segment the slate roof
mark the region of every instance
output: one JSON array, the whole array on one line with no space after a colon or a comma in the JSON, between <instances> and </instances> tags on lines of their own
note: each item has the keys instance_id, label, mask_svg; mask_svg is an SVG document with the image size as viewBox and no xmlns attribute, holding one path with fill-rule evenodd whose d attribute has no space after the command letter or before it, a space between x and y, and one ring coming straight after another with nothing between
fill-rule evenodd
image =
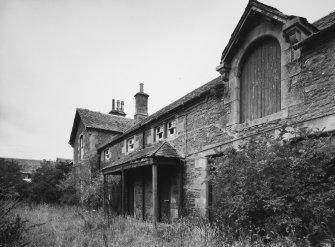
<instances>
[{"instance_id":1,"label":"slate roof","mask_svg":"<svg viewBox=\"0 0 335 247\"><path fill-rule=\"evenodd\" d=\"M321 30L324 29L325 29L335 24L335 11L332 12L318 20L313 23L313 25L317 27L317 28Z\"/></svg>"},{"instance_id":2,"label":"slate roof","mask_svg":"<svg viewBox=\"0 0 335 247\"><path fill-rule=\"evenodd\" d=\"M73 145L80 118L85 128L89 128L108 131L122 133L131 126L137 122L133 119L126 118L119 116L112 115L110 114L106 114L86 109L77 108L73 126L72 129L69 144Z\"/></svg>"},{"instance_id":3,"label":"slate roof","mask_svg":"<svg viewBox=\"0 0 335 247\"><path fill-rule=\"evenodd\" d=\"M182 158L178 153L175 148L171 146L168 142L163 142L150 146L149 146L143 149L137 150L128 154L128 155L112 163L111 165L107 166L102 169L103 170L120 165L135 161L140 159L152 157L176 158Z\"/></svg>"},{"instance_id":4,"label":"slate roof","mask_svg":"<svg viewBox=\"0 0 335 247\"><path fill-rule=\"evenodd\" d=\"M135 124L125 131L122 135L112 138L103 144L98 147L99 149L104 147L113 142L123 138L123 137L127 135L133 131L144 125L146 125L163 116L175 110L180 107L181 107L195 99L202 97L202 96L210 91L210 89L217 87L215 86L223 85L221 80L220 77L218 77L203 85L170 104L158 111L149 116L136 124Z\"/></svg>"},{"instance_id":5,"label":"slate roof","mask_svg":"<svg viewBox=\"0 0 335 247\"><path fill-rule=\"evenodd\" d=\"M280 20L285 20L289 18L290 17L286 15L281 12L277 9L271 6L267 5L266 5L255 0L250 0L244 11L229 40L222 53L221 59L221 63L227 60L227 58L231 59L230 52L232 48L236 43L236 39L242 31L247 29L249 29L245 27L246 21L248 21L251 14L251 12L260 12L273 18L279 21Z\"/></svg>"},{"instance_id":6,"label":"slate roof","mask_svg":"<svg viewBox=\"0 0 335 247\"><path fill-rule=\"evenodd\" d=\"M335 10L327 15L316 21L313 24L319 31L311 35L305 39L298 43L293 46L294 50L301 47L305 45L306 46L312 46L319 43L321 38L322 39L328 36L332 38L335 30Z\"/></svg>"}]
</instances>

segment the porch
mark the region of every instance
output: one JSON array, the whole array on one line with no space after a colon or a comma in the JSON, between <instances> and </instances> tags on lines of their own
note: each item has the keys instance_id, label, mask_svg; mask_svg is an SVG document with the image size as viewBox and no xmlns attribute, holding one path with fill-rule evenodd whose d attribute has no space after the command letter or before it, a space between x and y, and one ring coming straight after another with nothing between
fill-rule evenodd
<instances>
[{"instance_id":1,"label":"porch","mask_svg":"<svg viewBox=\"0 0 335 247\"><path fill-rule=\"evenodd\" d=\"M174 148L169 143L164 142L136 151L104 168L103 167L104 181L104 193L105 197L104 204L104 212L108 215L110 210L108 201L112 201L116 203L122 215L130 215L139 219L151 221L155 223L158 221L165 222L171 222L180 215L182 202L182 165L183 163L181 158ZM110 194L110 188L108 188L108 182L111 176L118 176L121 182L120 190Z\"/></svg>"}]
</instances>

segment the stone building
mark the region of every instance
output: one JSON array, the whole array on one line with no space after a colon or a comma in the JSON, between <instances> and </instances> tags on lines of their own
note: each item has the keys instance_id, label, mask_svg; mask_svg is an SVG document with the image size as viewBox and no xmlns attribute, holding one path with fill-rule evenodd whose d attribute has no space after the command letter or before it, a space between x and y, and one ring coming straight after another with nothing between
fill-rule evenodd
<instances>
[{"instance_id":1,"label":"stone building","mask_svg":"<svg viewBox=\"0 0 335 247\"><path fill-rule=\"evenodd\" d=\"M294 126L318 128L327 131L335 131L335 11L313 23L309 23L305 18L285 14L274 8L255 1L249 1L244 12L223 52L219 66L216 69L221 75L150 116L147 113L148 95L143 92L143 85L136 96L136 121L111 115L105 120L102 125L98 117L90 117L88 121L86 115L94 114L87 110L77 110L70 141L74 149L74 163L87 162L87 166L100 168L104 176L107 185L110 177L121 177L122 185L119 203L123 212L140 219L167 221L175 219L180 215L182 209L199 212L206 215L208 206L208 185L204 182L207 173L208 159L217 152L263 132L273 132L284 124ZM108 199L113 200L108 185L105 194ZM84 145L84 157L81 153L81 145ZM80 145L81 135L85 141ZM122 122L122 127L114 123Z\"/></svg>"},{"instance_id":2,"label":"stone building","mask_svg":"<svg viewBox=\"0 0 335 247\"><path fill-rule=\"evenodd\" d=\"M115 107L115 100L113 100L112 110L107 114L92 111L85 109L76 109L75 116L70 138L69 143L73 148L73 166L75 173L78 187L83 190L86 183L90 182L91 175L100 170L99 161L99 157L97 147L108 140L123 133L127 129L135 123L135 120L126 118L125 117L123 102L117 101L117 107Z\"/></svg>"}]
</instances>

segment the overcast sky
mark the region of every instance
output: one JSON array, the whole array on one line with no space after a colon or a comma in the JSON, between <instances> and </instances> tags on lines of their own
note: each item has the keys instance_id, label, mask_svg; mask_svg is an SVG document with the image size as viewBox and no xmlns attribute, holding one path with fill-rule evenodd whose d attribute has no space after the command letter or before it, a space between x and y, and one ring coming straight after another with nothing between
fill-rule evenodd
<instances>
[{"instance_id":1,"label":"overcast sky","mask_svg":"<svg viewBox=\"0 0 335 247\"><path fill-rule=\"evenodd\" d=\"M72 158L72 148L68 143L75 113L75 108L85 108L106 113L112 108L112 99L124 100L127 117L134 118L134 95L139 89L139 83L144 83L144 91L149 94L149 115L219 75L214 69L219 63L221 54L248 1L244 0L72 0L0 0L0 157L8 157L38 159L54 159L58 157ZM335 9L335 0L263 0L264 3L275 7L286 14L302 16L313 22Z\"/></svg>"}]
</instances>

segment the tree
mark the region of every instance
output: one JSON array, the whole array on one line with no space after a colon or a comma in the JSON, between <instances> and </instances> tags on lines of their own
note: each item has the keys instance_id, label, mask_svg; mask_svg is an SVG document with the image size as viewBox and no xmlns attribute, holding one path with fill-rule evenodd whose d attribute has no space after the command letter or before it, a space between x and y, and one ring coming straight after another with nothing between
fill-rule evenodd
<instances>
[{"instance_id":1,"label":"tree","mask_svg":"<svg viewBox=\"0 0 335 247\"><path fill-rule=\"evenodd\" d=\"M20 168L17 162L0 158L0 199L3 199L7 197L19 196L18 192L23 183L23 178L20 172Z\"/></svg>"},{"instance_id":2,"label":"tree","mask_svg":"<svg viewBox=\"0 0 335 247\"><path fill-rule=\"evenodd\" d=\"M79 193L76 188L76 181L74 173L74 172L72 169L66 176L64 180L61 180L57 186L59 190L61 193L60 202L64 204L69 204L71 205L79 203L79 197L80 199Z\"/></svg>"},{"instance_id":3,"label":"tree","mask_svg":"<svg viewBox=\"0 0 335 247\"><path fill-rule=\"evenodd\" d=\"M288 131L285 125L277 136L266 134L253 138L240 145L238 149L231 147L211 160L211 168L212 174L209 179L213 189L213 200L212 213L219 224L236 238L249 236L252 238L256 236L268 241L278 238L289 236L297 242L309 242L314 246L322 241L334 239L335 225L335 149L328 137L323 136L321 132L301 129ZM288 134L291 138L287 139Z\"/></svg>"},{"instance_id":4,"label":"tree","mask_svg":"<svg viewBox=\"0 0 335 247\"><path fill-rule=\"evenodd\" d=\"M41 164L41 167L36 170L32 177L31 190L32 188L31 200L38 202L49 202L58 203L60 199L61 195L61 191L57 185L63 180L64 180L71 169L71 165L65 162L56 162L58 163L43 160Z\"/></svg>"}]
</instances>

